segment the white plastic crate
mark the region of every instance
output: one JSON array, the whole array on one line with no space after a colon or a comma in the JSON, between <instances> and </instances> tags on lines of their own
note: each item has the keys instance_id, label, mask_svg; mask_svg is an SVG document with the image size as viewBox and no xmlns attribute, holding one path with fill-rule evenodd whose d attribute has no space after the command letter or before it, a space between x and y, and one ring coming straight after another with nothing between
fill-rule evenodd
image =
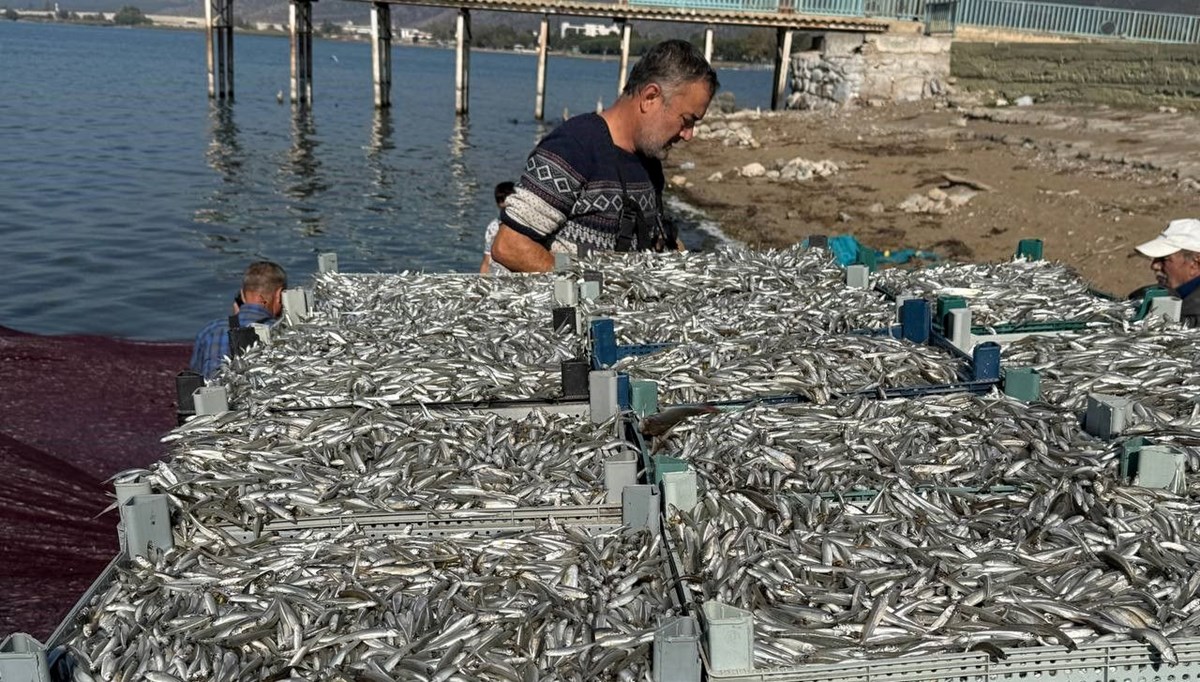
<instances>
[{"instance_id":1,"label":"white plastic crate","mask_svg":"<svg viewBox=\"0 0 1200 682\"><path fill-rule=\"evenodd\" d=\"M947 654L771 669L715 670L706 656L707 680L726 682L1097 682L1183 682L1200 679L1200 638L1172 642L1179 661L1176 665L1167 664L1147 645L1136 642L1082 645L1074 652L1060 646L1029 647L1005 649L1006 658L996 661L984 652Z\"/></svg>"},{"instance_id":2,"label":"white plastic crate","mask_svg":"<svg viewBox=\"0 0 1200 682\"><path fill-rule=\"evenodd\" d=\"M50 677L44 649L39 641L24 633L14 633L0 641L0 682L50 682Z\"/></svg>"},{"instance_id":3,"label":"white plastic crate","mask_svg":"<svg viewBox=\"0 0 1200 682\"><path fill-rule=\"evenodd\" d=\"M262 525L261 534L293 537L303 532L328 530L333 532L356 524L367 536L384 537L408 532L429 536L441 536L465 533L490 535L530 529L537 525L551 521L564 525L582 526L595 531L609 530L622 524L622 510L620 505L591 505L585 506L530 507L499 509L467 509L442 512L410 512L347 514L300 519L293 521L275 521ZM221 525L221 530L240 542L247 542L257 537L253 531L235 525Z\"/></svg>"}]
</instances>

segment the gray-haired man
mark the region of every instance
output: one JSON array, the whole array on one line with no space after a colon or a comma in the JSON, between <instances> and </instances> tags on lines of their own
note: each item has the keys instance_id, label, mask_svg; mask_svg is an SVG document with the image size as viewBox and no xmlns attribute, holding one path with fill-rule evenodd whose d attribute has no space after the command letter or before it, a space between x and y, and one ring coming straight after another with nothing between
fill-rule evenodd
<instances>
[{"instance_id":1,"label":"gray-haired man","mask_svg":"<svg viewBox=\"0 0 1200 682\"><path fill-rule=\"evenodd\" d=\"M514 194L508 199L501 217L501 227L492 247L492 258L512 271L543 272L554 268L553 251L582 255L592 251L666 250L676 248L676 234L663 220L661 195L665 183L661 162L675 142L690 140L719 85L716 73L696 48L684 40L670 40L655 45L634 67L622 93L613 105L601 113L576 116L554 130L531 152Z\"/></svg>"}]
</instances>

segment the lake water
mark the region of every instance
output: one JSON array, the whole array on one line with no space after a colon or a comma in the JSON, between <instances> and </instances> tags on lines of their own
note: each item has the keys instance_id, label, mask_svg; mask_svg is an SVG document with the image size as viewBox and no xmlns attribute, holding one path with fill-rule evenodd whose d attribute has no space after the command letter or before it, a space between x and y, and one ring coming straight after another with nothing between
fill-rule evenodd
<instances>
[{"instance_id":1,"label":"lake water","mask_svg":"<svg viewBox=\"0 0 1200 682\"><path fill-rule=\"evenodd\" d=\"M0 21L0 325L37 333L91 333L141 339L189 339L206 320L225 314L246 263L262 256L282 263L295 283L306 283L320 252L337 251L342 271L475 271L481 256L483 227L494 217L493 184L517 176L531 147L549 128L533 119L536 66L534 54L472 53L470 118L459 122L454 115L454 51L397 45L393 55L393 108L381 113L373 109L369 44L319 40L314 42L314 105L304 113L277 102L276 93L289 91L288 42L284 36L236 36L236 102L223 106L207 99L203 33ZM550 56L548 70L546 118L589 111L615 97L618 62ZM744 107L769 106L771 70L720 70L722 85ZM702 236L691 232L684 237L694 247Z\"/></svg>"}]
</instances>

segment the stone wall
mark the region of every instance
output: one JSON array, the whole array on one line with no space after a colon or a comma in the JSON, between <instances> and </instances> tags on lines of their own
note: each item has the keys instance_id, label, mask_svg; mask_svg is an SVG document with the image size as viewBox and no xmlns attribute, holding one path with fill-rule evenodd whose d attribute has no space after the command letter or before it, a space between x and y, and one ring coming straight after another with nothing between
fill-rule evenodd
<instances>
[{"instance_id":1,"label":"stone wall","mask_svg":"<svg viewBox=\"0 0 1200 682\"><path fill-rule=\"evenodd\" d=\"M1045 100L1142 107L1167 106L1200 111L1200 49L1195 45L1164 45L1118 41L1096 43L1055 44L1015 43L955 43L952 53L953 74L960 86L977 91L993 91L996 97L1014 100L1021 96L1031 96L1036 102Z\"/></svg>"},{"instance_id":2,"label":"stone wall","mask_svg":"<svg viewBox=\"0 0 1200 682\"><path fill-rule=\"evenodd\" d=\"M856 104L911 101L941 95L950 74L950 38L940 36L841 33L801 34L797 43L805 47L793 53L791 64L792 92L788 99L788 108L801 109L833 108Z\"/></svg>"}]
</instances>

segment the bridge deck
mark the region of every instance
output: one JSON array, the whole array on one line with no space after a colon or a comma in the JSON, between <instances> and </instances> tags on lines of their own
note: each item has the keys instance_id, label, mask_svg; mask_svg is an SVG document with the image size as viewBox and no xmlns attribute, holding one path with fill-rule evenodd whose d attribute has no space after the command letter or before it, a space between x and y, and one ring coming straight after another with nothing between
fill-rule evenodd
<instances>
[{"instance_id":1,"label":"bridge deck","mask_svg":"<svg viewBox=\"0 0 1200 682\"><path fill-rule=\"evenodd\" d=\"M827 16L800 14L784 9L777 11L748 11L637 5L577 0L351 0L360 2L441 7L461 9L498 11L635 20L681 22L721 25L739 25L822 31L844 31L882 33L889 30L889 22L859 17Z\"/></svg>"}]
</instances>

